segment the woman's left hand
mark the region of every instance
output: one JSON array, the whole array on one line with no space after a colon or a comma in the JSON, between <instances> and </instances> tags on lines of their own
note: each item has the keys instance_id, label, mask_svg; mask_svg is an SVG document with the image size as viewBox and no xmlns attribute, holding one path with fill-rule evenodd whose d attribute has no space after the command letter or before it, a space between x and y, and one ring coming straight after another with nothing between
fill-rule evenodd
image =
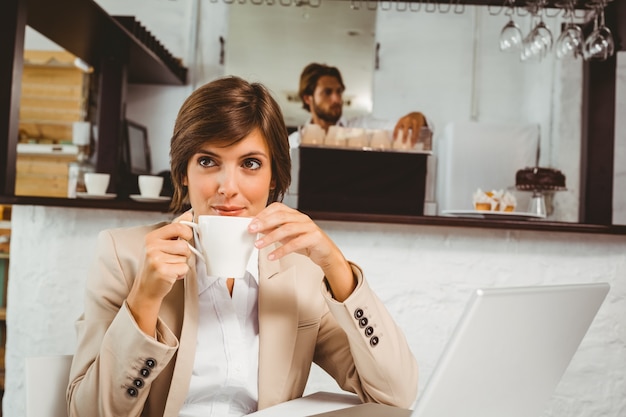
<instances>
[{"instance_id":1,"label":"woman's left hand","mask_svg":"<svg viewBox=\"0 0 626 417\"><path fill-rule=\"evenodd\" d=\"M276 260L290 253L295 252L307 256L322 269L331 287L335 299L342 301L351 294L355 286L355 280L350 266L340 250L330 238L306 215L281 203L272 203L258 214L250 224L249 231L264 234L254 245L260 249L277 242L283 244L267 256L271 260Z\"/></svg>"}]
</instances>

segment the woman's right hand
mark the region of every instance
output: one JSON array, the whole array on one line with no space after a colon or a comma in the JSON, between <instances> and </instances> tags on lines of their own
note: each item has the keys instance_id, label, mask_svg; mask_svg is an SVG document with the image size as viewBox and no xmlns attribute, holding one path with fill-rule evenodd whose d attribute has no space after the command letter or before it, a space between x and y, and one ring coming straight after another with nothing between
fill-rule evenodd
<instances>
[{"instance_id":1,"label":"woman's right hand","mask_svg":"<svg viewBox=\"0 0 626 417\"><path fill-rule=\"evenodd\" d=\"M193 221L192 212L188 211L170 223L147 234L145 238L144 258L127 299L128 306L139 327L147 334L151 336L155 335L158 313L163 299L171 290L176 281L185 277L189 269L187 261L191 254L187 241L193 239L193 231L189 226L179 223L180 220Z\"/></svg>"}]
</instances>

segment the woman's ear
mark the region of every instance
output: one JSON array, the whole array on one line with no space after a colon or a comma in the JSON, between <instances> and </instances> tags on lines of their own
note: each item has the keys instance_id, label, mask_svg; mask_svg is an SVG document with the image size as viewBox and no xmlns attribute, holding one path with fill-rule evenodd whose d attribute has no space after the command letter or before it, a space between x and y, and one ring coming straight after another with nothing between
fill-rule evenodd
<instances>
[{"instance_id":1,"label":"woman's ear","mask_svg":"<svg viewBox=\"0 0 626 417\"><path fill-rule=\"evenodd\" d=\"M188 186L188 181L187 176L184 176L182 183L183 186Z\"/></svg>"}]
</instances>

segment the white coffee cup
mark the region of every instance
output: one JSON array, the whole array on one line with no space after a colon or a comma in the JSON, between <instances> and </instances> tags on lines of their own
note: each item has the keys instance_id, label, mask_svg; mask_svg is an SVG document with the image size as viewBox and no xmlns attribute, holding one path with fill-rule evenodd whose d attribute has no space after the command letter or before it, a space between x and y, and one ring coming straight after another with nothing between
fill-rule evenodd
<instances>
[{"instance_id":1,"label":"white coffee cup","mask_svg":"<svg viewBox=\"0 0 626 417\"><path fill-rule=\"evenodd\" d=\"M379 129L373 131L372 136L370 142L370 146L375 149L387 149L391 147L392 143L391 134L393 133L388 131Z\"/></svg>"},{"instance_id":2,"label":"white coffee cup","mask_svg":"<svg viewBox=\"0 0 626 417\"><path fill-rule=\"evenodd\" d=\"M355 148L361 148L369 146L369 139L366 130L362 128L351 128L347 133L347 143L348 147Z\"/></svg>"},{"instance_id":3,"label":"white coffee cup","mask_svg":"<svg viewBox=\"0 0 626 417\"><path fill-rule=\"evenodd\" d=\"M139 189L141 196L150 198L154 198L159 197L163 186L163 177L159 176L147 175L139 175L138 179L138 183Z\"/></svg>"},{"instance_id":4,"label":"white coffee cup","mask_svg":"<svg viewBox=\"0 0 626 417\"><path fill-rule=\"evenodd\" d=\"M197 218L197 223L185 221L180 222L192 227L200 246L199 250L189 243L190 249L205 263L208 275L225 278L241 278L245 276L247 264L252 253L257 234L247 232L252 218L245 217L202 215Z\"/></svg>"},{"instance_id":5,"label":"white coffee cup","mask_svg":"<svg viewBox=\"0 0 626 417\"><path fill-rule=\"evenodd\" d=\"M316 124L308 124L301 128L301 144L324 144L324 139L326 134L322 127Z\"/></svg>"},{"instance_id":6,"label":"white coffee cup","mask_svg":"<svg viewBox=\"0 0 626 417\"><path fill-rule=\"evenodd\" d=\"M98 173L88 172L84 174L84 180L86 189L88 194L97 195L105 195L109 184L110 178L110 174L106 173Z\"/></svg>"}]
</instances>

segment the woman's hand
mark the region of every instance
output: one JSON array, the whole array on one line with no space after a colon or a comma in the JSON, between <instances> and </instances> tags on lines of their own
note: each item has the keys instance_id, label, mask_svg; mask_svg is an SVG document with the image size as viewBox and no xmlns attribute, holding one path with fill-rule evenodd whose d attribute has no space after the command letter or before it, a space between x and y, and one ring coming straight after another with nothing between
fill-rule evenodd
<instances>
[{"instance_id":1,"label":"woman's hand","mask_svg":"<svg viewBox=\"0 0 626 417\"><path fill-rule=\"evenodd\" d=\"M179 223L180 219L192 221L193 215L189 210L171 223L153 231L146 235L145 242L144 259L127 299L128 306L138 325L147 335L155 336L158 313L163 299L171 290L176 281L183 278L189 270L187 262L191 252L186 241L193 239L193 233L190 227Z\"/></svg>"},{"instance_id":2,"label":"woman's hand","mask_svg":"<svg viewBox=\"0 0 626 417\"><path fill-rule=\"evenodd\" d=\"M277 242L283 244L268 255L270 260L276 260L290 253L295 252L307 256L315 263L321 267L330 285L335 299L342 302L351 294L355 287L355 280L350 266L337 246L308 216L281 203L273 203L260 212L250 224L249 231L263 234L265 235L254 244L260 249Z\"/></svg>"}]
</instances>

